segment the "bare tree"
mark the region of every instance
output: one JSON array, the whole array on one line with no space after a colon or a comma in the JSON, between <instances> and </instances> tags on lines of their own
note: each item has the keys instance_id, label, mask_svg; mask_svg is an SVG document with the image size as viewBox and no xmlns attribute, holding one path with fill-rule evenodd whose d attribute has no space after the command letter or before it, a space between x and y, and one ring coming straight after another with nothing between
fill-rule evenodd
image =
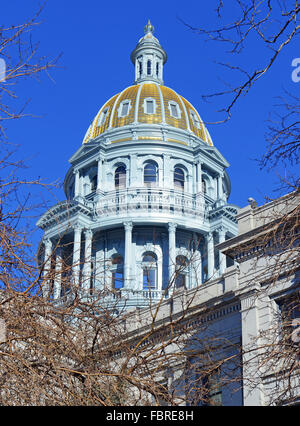
<instances>
[{"instance_id":1,"label":"bare tree","mask_svg":"<svg viewBox=\"0 0 300 426\"><path fill-rule=\"evenodd\" d=\"M31 245L30 238L30 221L26 221L26 217L33 214L34 209L39 204L33 205L31 192L34 186L42 188L48 186L39 179L26 180L22 176L22 171L25 167L24 161L17 158L17 145L11 143L7 137L6 131L9 123L24 116L27 103L23 100L18 99L18 94L16 90L17 83L29 78L37 78L41 73L46 72L56 65L57 58L52 60L38 55L39 44L33 41L32 34L35 27L39 25L38 20L43 8L42 6L33 18L20 25L0 26L0 49L1 61L6 64L4 71L1 75L0 86L0 145L1 151L0 162L0 267L1 287L25 291L30 289L36 285L36 274L34 256L30 249Z\"/></svg>"},{"instance_id":2,"label":"bare tree","mask_svg":"<svg viewBox=\"0 0 300 426\"><path fill-rule=\"evenodd\" d=\"M71 285L68 277L69 293L59 301L7 290L1 294L0 317L6 321L6 338L0 345L0 359L1 381L0 401L2 405L99 405L108 406L131 405L160 405L201 404L219 405L220 386L230 386L240 390L240 351L239 340L232 342L223 333L209 330L208 318L213 310L205 308L200 316L192 307L197 304L198 290L193 288L188 294L182 290L175 292L170 299L161 301L141 310L118 312L111 306L112 292L108 287L90 296L75 285ZM220 376L220 369L226 370L226 375Z\"/></svg>"}]
</instances>

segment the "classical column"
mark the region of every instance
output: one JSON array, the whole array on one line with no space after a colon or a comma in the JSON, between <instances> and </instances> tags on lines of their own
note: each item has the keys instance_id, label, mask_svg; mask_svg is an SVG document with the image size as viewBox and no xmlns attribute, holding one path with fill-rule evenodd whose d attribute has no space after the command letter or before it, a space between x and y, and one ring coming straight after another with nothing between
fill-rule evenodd
<instances>
[{"instance_id":1,"label":"classical column","mask_svg":"<svg viewBox=\"0 0 300 426\"><path fill-rule=\"evenodd\" d=\"M201 252L199 248L199 241L197 233L193 232L193 239L194 251L192 256L191 263L192 269L194 273L194 278L195 282L190 286L194 287L199 285L202 284L202 259Z\"/></svg>"},{"instance_id":2,"label":"classical column","mask_svg":"<svg viewBox=\"0 0 300 426\"><path fill-rule=\"evenodd\" d=\"M196 165L197 171L197 193L202 192L202 164L199 160Z\"/></svg>"},{"instance_id":3,"label":"classical column","mask_svg":"<svg viewBox=\"0 0 300 426\"><path fill-rule=\"evenodd\" d=\"M164 154L163 155L163 187L166 188L170 189L172 187L173 183L173 175L174 174L170 173L170 155Z\"/></svg>"},{"instance_id":4,"label":"classical column","mask_svg":"<svg viewBox=\"0 0 300 426\"><path fill-rule=\"evenodd\" d=\"M125 235L125 247L124 268L124 287L126 288L130 288L130 281L131 261L132 237L132 232L133 226L132 222L126 222L124 223Z\"/></svg>"},{"instance_id":5,"label":"classical column","mask_svg":"<svg viewBox=\"0 0 300 426\"><path fill-rule=\"evenodd\" d=\"M173 223L169 223L168 225L169 235L169 282L169 286L174 283L173 282L175 278L176 257L176 232L177 224Z\"/></svg>"},{"instance_id":6,"label":"classical column","mask_svg":"<svg viewBox=\"0 0 300 426\"><path fill-rule=\"evenodd\" d=\"M219 266L220 274L222 274L225 272L226 266L226 255L224 255L219 249ZM221 228L218 228L219 239L219 243L221 243L225 241L226 233L226 231L224 227L219 227Z\"/></svg>"},{"instance_id":7,"label":"classical column","mask_svg":"<svg viewBox=\"0 0 300 426\"><path fill-rule=\"evenodd\" d=\"M220 173L218 176L217 180L218 194L218 199L222 199L223 197L223 175L224 177L223 173Z\"/></svg>"},{"instance_id":8,"label":"classical column","mask_svg":"<svg viewBox=\"0 0 300 426\"><path fill-rule=\"evenodd\" d=\"M207 235L206 239L207 245L207 278L208 280L212 278L214 273L215 260L214 255L214 244L213 233L211 232L210 231Z\"/></svg>"},{"instance_id":9,"label":"classical column","mask_svg":"<svg viewBox=\"0 0 300 426\"><path fill-rule=\"evenodd\" d=\"M83 275L82 288L88 290L89 290L90 286L91 273L92 273L91 267L91 263L92 243L92 238L93 234L91 230L90 231L89 229L85 231L85 249L84 258Z\"/></svg>"},{"instance_id":10,"label":"classical column","mask_svg":"<svg viewBox=\"0 0 300 426\"><path fill-rule=\"evenodd\" d=\"M80 173L78 169L76 170L74 170L75 177L74 198L75 196L75 198L80 195Z\"/></svg>"},{"instance_id":11,"label":"classical column","mask_svg":"<svg viewBox=\"0 0 300 426\"><path fill-rule=\"evenodd\" d=\"M80 265L80 260L81 240L81 234L82 228L78 225L74 227L74 234L73 255L73 260L72 264L73 278L75 286L79 286Z\"/></svg>"},{"instance_id":12,"label":"classical column","mask_svg":"<svg viewBox=\"0 0 300 426\"><path fill-rule=\"evenodd\" d=\"M42 291L43 297L49 297L50 295L50 283L51 265L52 247L52 243L50 239L46 238L44 241L44 249L45 247L44 254L44 259L43 280L43 286Z\"/></svg>"},{"instance_id":13,"label":"classical column","mask_svg":"<svg viewBox=\"0 0 300 426\"><path fill-rule=\"evenodd\" d=\"M100 190L101 190L101 185L102 181L101 177L102 171L102 167L103 161L101 157L98 158L97 169L97 191Z\"/></svg>"},{"instance_id":14,"label":"classical column","mask_svg":"<svg viewBox=\"0 0 300 426\"><path fill-rule=\"evenodd\" d=\"M53 290L54 295L54 299L56 299L60 298L61 292L62 269L62 247L57 247L56 251L55 266L54 286L54 292Z\"/></svg>"},{"instance_id":15,"label":"classical column","mask_svg":"<svg viewBox=\"0 0 300 426\"><path fill-rule=\"evenodd\" d=\"M132 187L138 186L137 179L137 154L131 154L130 157L130 179L129 186Z\"/></svg>"}]
</instances>

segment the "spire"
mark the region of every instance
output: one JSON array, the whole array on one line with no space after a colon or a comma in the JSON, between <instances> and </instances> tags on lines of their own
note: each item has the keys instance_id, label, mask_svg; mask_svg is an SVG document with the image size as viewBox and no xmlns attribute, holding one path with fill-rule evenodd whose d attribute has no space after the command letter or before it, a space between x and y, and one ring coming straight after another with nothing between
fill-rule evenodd
<instances>
[{"instance_id":1,"label":"spire","mask_svg":"<svg viewBox=\"0 0 300 426\"><path fill-rule=\"evenodd\" d=\"M147 25L144 28L144 29L145 34L152 33L153 35L154 31L154 27L151 23L149 18Z\"/></svg>"},{"instance_id":2,"label":"spire","mask_svg":"<svg viewBox=\"0 0 300 426\"><path fill-rule=\"evenodd\" d=\"M157 39L153 36L154 28L149 19L147 24L144 28L145 35L139 41L136 47L131 54L131 60L135 66L135 83L137 84L144 81L153 81L163 85L163 66L167 59L167 55Z\"/></svg>"}]
</instances>

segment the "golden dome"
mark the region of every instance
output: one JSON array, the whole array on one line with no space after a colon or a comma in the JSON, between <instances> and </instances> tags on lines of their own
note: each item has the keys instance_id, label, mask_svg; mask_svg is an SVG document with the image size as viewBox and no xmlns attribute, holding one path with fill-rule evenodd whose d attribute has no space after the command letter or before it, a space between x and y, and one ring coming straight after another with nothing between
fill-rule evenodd
<instances>
[{"instance_id":1,"label":"golden dome","mask_svg":"<svg viewBox=\"0 0 300 426\"><path fill-rule=\"evenodd\" d=\"M103 105L92 122L84 138L83 143L87 143L88 141L97 137L105 132L125 126L129 125L148 124L165 125L190 132L209 145L213 145L211 138L196 109L184 98L173 90L167 87L154 82L143 82L129 87L114 96Z\"/></svg>"}]
</instances>

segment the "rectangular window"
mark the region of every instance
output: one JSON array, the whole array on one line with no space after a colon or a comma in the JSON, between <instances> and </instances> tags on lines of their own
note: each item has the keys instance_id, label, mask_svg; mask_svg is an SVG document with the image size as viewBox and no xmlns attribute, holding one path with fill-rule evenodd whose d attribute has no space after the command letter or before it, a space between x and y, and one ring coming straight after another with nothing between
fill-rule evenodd
<instances>
[{"instance_id":1,"label":"rectangular window","mask_svg":"<svg viewBox=\"0 0 300 426\"><path fill-rule=\"evenodd\" d=\"M113 271L112 274L112 288L115 289L121 289L123 286L123 275L122 273L117 271Z\"/></svg>"},{"instance_id":2,"label":"rectangular window","mask_svg":"<svg viewBox=\"0 0 300 426\"><path fill-rule=\"evenodd\" d=\"M154 112L154 101L152 100L147 100L146 103L146 112L149 114L153 114Z\"/></svg>"},{"instance_id":3,"label":"rectangular window","mask_svg":"<svg viewBox=\"0 0 300 426\"><path fill-rule=\"evenodd\" d=\"M196 128L200 129L200 123L197 116L196 115L193 111L190 111L191 117L192 117L192 121L195 127L198 127Z\"/></svg>"},{"instance_id":4,"label":"rectangular window","mask_svg":"<svg viewBox=\"0 0 300 426\"><path fill-rule=\"evenodd\" d=\"M202 379L202 383L204 390L204 404L202 405L213 406L221 406L222 404L222 393L220 383L220 372L216 371L207 376Z\"/></svg>"},{"instance_id":5,"label":"rectangular window","mask_svg":"<svg viewBox=\"0 0 300 426\"><path fill-rule=\"evenodd\" d=\"M157 288L156 281L156 269L146 268L144 268L143 271L143 289L146 290L152 290Z\"/></svg>"},{"instance_id":6,"label":"rectangular window","mask_svg":"<svg viewBox=\"0 0 300 426\"><path fill-rule=\"evenodd\" d=\"M290 345L294 345L299 344L299 337L300 313L300 301L299 294L295 294L287 297L277 302L279 309L281 328L281 338L283 342Z\"/></svg>"},{"instance_id":7,"label":"rectangular window","mask_svg":"<svg viewBox=\"0 0 300 426\"><path fill-rule=\"evenodd\" d=\"M126 116L128 114L129 110L129 101L126 101L122 103L121 114L122 117Z\"/></svg>"},{"instance_id":8,"label":"rectangular window","mask_svg":"<svg viewBox=\"0 0 300 426\"><path fill-rule=\"evenodd\" d=\"M171 115L176 118L178 118L178 111L177 106L176 104L170 103Z\"/></svg>"},{"instance_id":9,"label":"rectangular window","mask_svg":"<svg viewBox=\"0 0 300 426\"><path fill-rule=\"evenodd\" d=\"M107 108L103 111L102 111L98 120L97 126L99 127L99 126L103 125L106 119L108 111L108 108Z\"/></svg>"},{"instance_id":10,"label":"rectangular window","mask_svg":"<svg viewBox=\"0 0 300 426\"><path fill-rule=\"evenodd\" d=\"M189 380L191 387L189 391L190 392L189 397L191 397L191 405L200 406L222 406L222 396L221 377L219 369L212 371L207 375L200 366L195 368L193 374L188 376L187 383L189 386ZM192 366L191 364L189 367L189 371Z\"/></svg>"}]
</instances>

